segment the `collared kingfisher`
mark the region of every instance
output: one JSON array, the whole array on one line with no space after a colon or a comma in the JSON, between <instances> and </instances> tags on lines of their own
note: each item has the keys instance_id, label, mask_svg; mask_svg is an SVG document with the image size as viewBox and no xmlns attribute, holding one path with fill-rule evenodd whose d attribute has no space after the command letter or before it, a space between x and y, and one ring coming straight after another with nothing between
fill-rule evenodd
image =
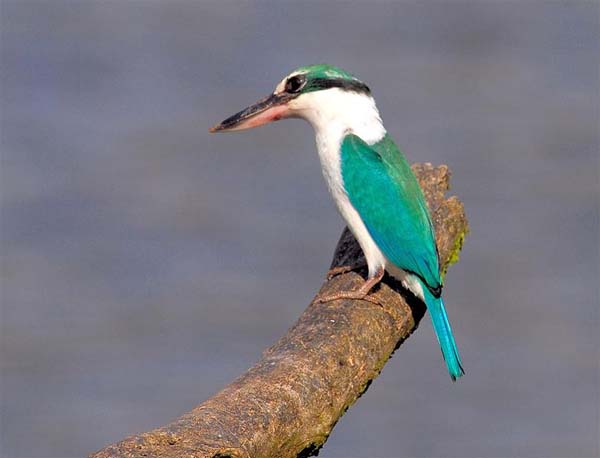
<instances>
[{"instance_id":1,"label":"collared kingfisher","mask_svg":"<svg viewBox=\"0 0 600 458\"><path fill-rule=\"evenodd\" d=\"M368 278L357 290L342 292L317 299L322 302L348 298L369 300L368 294L375 285L380 282L386 270L426 304L452 381L465 374L442 299L442 280L432 221L420 186L407 161L385 129L369 87L350 73L331 65L321 64L302 67L292 72L279 83L272 94L211 128L211 132L237 131L251 128L285 118L301 118L307 120L315 130L317 148L325 181L338 209L363 251L368 267Z\"/></svg>"}]
</instances>

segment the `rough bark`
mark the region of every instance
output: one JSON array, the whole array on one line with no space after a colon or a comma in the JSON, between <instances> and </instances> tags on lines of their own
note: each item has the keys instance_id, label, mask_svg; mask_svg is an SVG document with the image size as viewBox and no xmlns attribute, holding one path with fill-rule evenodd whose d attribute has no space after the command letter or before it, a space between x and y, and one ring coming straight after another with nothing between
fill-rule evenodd
<instances>
[{"instance_id":1,"label":"rough bark","mask_svg":"<svg viewBox=\"0 0 600 458\"><path fill-rule=\"evenodd\" d=\"M383 306L360 300L342 300L323 304L311 303L295 324L275 345L266 350L256 365L215 395L179 418L163 427L124 439L89 456L93 458L120 457L192 457L196 458L305 457L314 455L325 442L336 423L345 412L366 390L395 350L416 328L425 311L423 304L386 275L382 284L374 292ZM444 193L449 187L450 172L446 166L433 167L429 164L417 164L412 167L420 182L432 213L443 271L456 260L468 227L462 203L456 197L444 198ZM361 264L362 253L352 235L345 228L336 249L332 266ZM324 282L319 293L326 295L358 287L364 280L365 270L359 269ZM446 377L445 368L440 358L440 377Z\"/></svg>"}]
</instances>

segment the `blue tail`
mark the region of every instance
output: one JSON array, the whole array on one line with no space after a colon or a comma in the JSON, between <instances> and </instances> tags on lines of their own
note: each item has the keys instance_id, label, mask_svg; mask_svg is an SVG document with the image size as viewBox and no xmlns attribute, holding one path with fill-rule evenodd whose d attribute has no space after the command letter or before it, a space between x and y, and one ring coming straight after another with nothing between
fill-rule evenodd
<instances>
[{"instance_id":1,"label":"blue tail","mask_svg":"<svg viewBox=\"0 0 600 458\"><path fill-rule=\"evenodd\" d=\"M453 381L462 376L464 372L461 361L451 328L444 306L442 298L435 298L425 285L422 285L426 303L440 347L450 375Z\"/></svg>"}]
</instances>

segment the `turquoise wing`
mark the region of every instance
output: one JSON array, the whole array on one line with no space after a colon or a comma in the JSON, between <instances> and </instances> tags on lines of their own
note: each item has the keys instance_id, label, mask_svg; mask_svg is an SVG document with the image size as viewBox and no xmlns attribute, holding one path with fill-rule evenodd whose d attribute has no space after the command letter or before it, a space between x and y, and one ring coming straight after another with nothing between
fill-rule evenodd
<instances>
[{"instance_id":1,"label":"turquoise wing","mask_svg":"<svg viewBox=\"0 0 600 458\"><path fill-rule=\"evenodd\" d=\"M438 296L441 291L442 283L439 268L439 262L432 223L422 191L408 163L391 138L387 135L379 142L370 146L355 134L345 136L341 145L341 169L345 188L351 202L361 217L373 239L389 261L398 267L415 274Z\"/></svg>"}]
</instances>

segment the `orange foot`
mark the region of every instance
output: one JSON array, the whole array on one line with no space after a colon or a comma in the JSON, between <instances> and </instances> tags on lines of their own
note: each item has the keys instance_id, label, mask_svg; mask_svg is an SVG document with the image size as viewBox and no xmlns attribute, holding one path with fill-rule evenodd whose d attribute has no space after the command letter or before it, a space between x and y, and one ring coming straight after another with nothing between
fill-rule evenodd
<instances>
[{"instance_id":1,"label":"orange foot","mask_svg":"<svg viewBox=\"0 0 600 458\"><path fill-rule=\"evenodd\" d=\"M355 290L351 291L343 291L333 294L325 296L317 296L313 302L322 303L343 299L365 300L376 304L381 305L373 296L369 296L368 294L374 286L378 284L382 279L385 272L384 268L380 268L373 277L366 280L362 286ZM340 272L336 272L335 275L339 275L339 274L353 269L348 266L340 266L342 267L332 269L332 271L338 269L346 268L347 270Z\"/></svg>"}]
</instances>

